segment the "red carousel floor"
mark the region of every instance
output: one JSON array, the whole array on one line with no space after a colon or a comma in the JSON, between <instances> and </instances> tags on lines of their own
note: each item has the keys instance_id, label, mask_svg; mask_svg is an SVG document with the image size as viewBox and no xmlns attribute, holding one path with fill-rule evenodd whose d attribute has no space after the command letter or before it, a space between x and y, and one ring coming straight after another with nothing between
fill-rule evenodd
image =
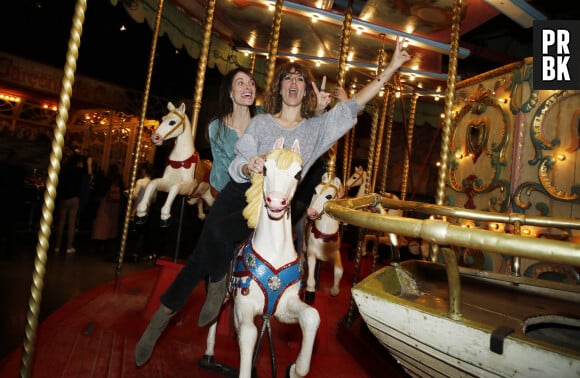
<instances>
[{"instance_id":1,"label":"red carousel floor","mask_svg":"<svg viewBox=\"0 0 580 378\"><path fill-rule=\"evenodd\" d=\"M157 305L159 284L163 287L168 268L160 266L159 262L150 268L126 275L79 294L45 319L38 327L31 377L218 377L223 376L198 367L198 361L204 352L207 328L199 328L196 324L200 306L204 297L203 285L199 285L184 308L172 321L160 339L149 363L138 369L134 362L134 347L147 323L147 316ZM323 264L320 276L320 290L316 298L316 306L322 314L309 377L406 377L400 367L369 333L359 317L353 316L349 325L345 320L349 310L353 263L344 256L345 274L341 283L341 292L338 297L331 297L327 294L332 273L331 267ZM300 331L297 325L287 325L272 321L272 328L277 377L282 377L288 364L293 362L297 353ZM238 348L227 310L222 316L217 338L216 360L234 368L238 363ZM258 377L273 377L273 370L268 337L264 336L256 364ZM22 348L18 347L0 362L0 377L17 377L20 368ZM366 258L361 265L361 272L368 268L371 259Z\"/></svg>"}]
</instances>

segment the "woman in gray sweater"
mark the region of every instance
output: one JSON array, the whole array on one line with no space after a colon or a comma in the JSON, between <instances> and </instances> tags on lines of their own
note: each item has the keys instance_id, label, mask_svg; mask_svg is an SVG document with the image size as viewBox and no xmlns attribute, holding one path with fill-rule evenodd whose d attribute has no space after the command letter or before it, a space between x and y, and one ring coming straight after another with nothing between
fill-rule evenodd
<instances>
[{"instance_id":1,"label":"woman in gray sweater","mask_svg":"<svg viewBox=\"0 0 580 378\"><path fill-rule=\"evenodd\" d=\"M195 248L176 278L161 298L162 304L152 317L148 326L136 346L135 356L137 366L141 366L148 361L157 340L175 313L180 310L197 284L209 275L210 279L206 301L201 310L198 325L203 326L215 320L226 295L226 272L234 255L235 243L245 240L251 233L242 214L246 205L245 192L250 187L250 174L262 172L264 161L263 156L272 148L276 139L284 137L286 147L290 147L295 140L299 140L300 150L304 164L302 178L318 158L357 123L357 114L369 101L375 97L392 76L411 56L401 48L401 42L398 38L391 62L378 76L347 101L342 101L323 115L314 117L318 99L325 98L329 103L332 96L324 91L324 80L320 92L314 82L312 74L306 67L296 63L288 63L279 67L265 96L264 114L256 115L236 144L236 156L228 168L232 179L220 193L209 212ZM336 88L334 96L344 93L343 88Z\"/></svg>"}]
</instances>

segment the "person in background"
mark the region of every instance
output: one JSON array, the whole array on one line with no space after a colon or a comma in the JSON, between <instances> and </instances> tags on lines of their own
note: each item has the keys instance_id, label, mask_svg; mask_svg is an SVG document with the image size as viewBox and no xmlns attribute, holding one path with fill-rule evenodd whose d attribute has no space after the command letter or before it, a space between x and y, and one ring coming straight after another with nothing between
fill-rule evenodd
<instances>
[{"instance_id":1,"label":"person in background","mask_svg":"<svg viewBox=\"0 0 580 378\"><path fill-rule=\"evenodd\" d=\"M134 220L137 205L142 199L147 185L151 182L152 176L152 166L147 162L139 164L137 173L138 175L133 191L129 196L129 200L131 204L130 223L130 231L135 234L136 238L135 248L132 257L133 261L137 262L144 254L145 249L152 246L151 239L151 231L144 227L136 227ZM151 202L155 202L155 198L151 198Z\"/></svg>"},{"instance_id":2,"label":"person in background","mask_svg":"<svg viewBox=\"0 0 580 378\"><path fill-rule=\"evenodd\" d=\"M124 186L118 165L111 164L107 172L106 176L102 177L96 185L96 190L99 197L99 203L96 215L94 220L91 234L91 238L98 243L97 248L102 255L104 260L109 261L113 261L116 255L115 247L114 243L118 237L119 229L119 223L121 204L121 195Z\"/></svg>"},{"instance_id":3,"label":"person in background","mask_svg":"<svg viewBox=\"0 0 580 378\"><path fill-rule=\"evenodd\" d=\"M292 62L279 67L265 97L264 106L265 113L254 117L235 145L236 155L228 169L231 179L217 197L207 217L195 248L171 285L161 297L161 306L153 315L135 349L135 361L137 366L142 366L148 361L159 337L177 311L181 309L188 297L199 282L209 275L212 279L209 285L206 300L199 315L198 326L204 326L214 321L217 317L226 295L226 273L232 259L235 245L249 236L251 232L242 213L246 203L245 192L250 186L250 176L255 173L262 173L264 162L263 156L270 150L278 138L283 137L288 147L298 140L303 161L303 176L307 173L314 163L339 139L356 124L358 114L370 100L374 98L401 65L410 59L409 54L401 49L401 41L397 40L396 47L389 66L349 100L341 102L319 117L314 114L317 104L326 108L331 99L330 93L324 92L326 77L319 91L310 71L306 67ZM342 90L336 88L335 96Z\"/></svg>"},{"instance_id":4,"label":"person in background","mask_svg":"<svg viewBox=\"0 0 580 378\"><path fill-rule=\"evenodd\" d=\"M66 159L61 170L57 190L56 213L57 213L54 243L54 253L60 253L65 226L66 224L66 254L69 255L75 253L74 242L79 213L81 193L83 188L83 181L86 177L87 173L82 156L75 153Z\"/></svg>"},{"instance_id":5,"label":"person in background","mask_svg":"<svg viewBox=\"0 0 580 378\"><path fill-rule=\"evenodd\" d=\"M16 215L24 212L24 193L26 177L26 171L23 167L16 164L18 160L16 151L12 149L0 151L0 173L3 183L0 187L0 257L6 257L12 253L15 247Z\"/></svg>"}]
</instances>

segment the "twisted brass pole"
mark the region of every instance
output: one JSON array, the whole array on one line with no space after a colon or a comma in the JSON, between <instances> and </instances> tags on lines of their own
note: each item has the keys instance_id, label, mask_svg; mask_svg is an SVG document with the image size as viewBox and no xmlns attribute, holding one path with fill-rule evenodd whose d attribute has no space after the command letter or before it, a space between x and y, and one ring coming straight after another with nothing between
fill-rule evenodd
<instances>
[{"instance_id":1,"label":"twisted brass pole","mask_svg":"<svg viewBox=\"0 0 580 378\"><path fill-rule=\"evenodd\" d=\"M418 98L418 94L414 93L411 99L410 113L409 117L407 135L407 144L404 162L403 167L403 174L401 186L401 201L406 199L409 176L410 163L412 152L412 141L413 137L417 103Z\"/></svg>"},{"instance_id":2,"label":"twisted brass pole","mask_svg":"<svg viewBox=\"0 0 580 378\"><path fill-rule=\"evenodd\" d=\"M87 0L77 0L75 7L65 63L59 102L57 109L57 114L51 153L49 159L48 175L41 216L31 289L31 293L25 327L25 334L19 375L27 378L31 376L35 350L37 326L46 270L47 251L50 239L57 185L58 185L64 139L66 132L70 106L70 100L74 83L77 60L87 5Z\"/></svg>"},{"instance_id":3,"label":"twisted brass pole","mask_svg":"<svg viewBox=\"0 0 580 378\"><path fill-rule=\"evenodd\" d=\"M134 155L133 164L131 168L131 175L129 189L129 195L125 213L119 253L115 271L115 286L118 286L118 277L120 276L123 264L127 241L132 208L134 205L131 196L134 190L137 177L137 173L141 148L141 142L143 134L144 124L146 118L148 99L149 97L156 51L161 21L165 0L159 0L156 16L155 26L151 44L149 61L140 117L137 140Z\"/></svg>"},{"instance_id":4,"label":"twisted brass pole","mask_svg":"<svg viewBox=\"0 0 580 378\"><path fill-rule=\"evenodd\" d=\"M197 127L202 100L204 83L208 57L211 40L211 35L213 26L213 22L215 10L216 0L209 0L206 6L206 10L202 48L198 62L197 75L196 79L192 118L191 120L192 134L192 138L195 144L195 142Z\"/></svg>"},{"instance_id":5,"label":"twisted brass pole","mask_svg":"<svg viewBox=\"0 0 580 378\"><path fill-rule=\"evenodd\" d=\"M455 96L455 88L457 69L460 25L461 19L461 11L463 7L463 0L454 0L453 5L453 12L451 33L450 56L449 60L448 77L446 93L445 108L444 112L445 116L442 135L440 159L441 164L437 183L436 202L437 205L443 205L445 198L445 190L449 157L452 109ZM454 281L459 280L459 275L457 267L457 261L453 252L449 249L443 249L444 257L448 279ZM458 285L450 288L450 299L449 307L452 316L459 316L460 312L460 289ZM439 249L437 244L433 244L431 257L432 261L437 261L438 253Z\"/></svg>"},{"instance_id":6,"label":"twisted brass pole","mask_svg":"<svg viewBox=\"0 0 580 378\"><path fill-rule=\"evenodd\" d=\"M382 102L380 96L375 99L376 108L374 114L373 123L376 119L378 129L376 137L377 140L374 152L375 156L374 159L376 163L373 166L372 172L369 176L371 180L371 186L373 193L376 189L376 185L381 152L384 129L384 124L383 111L386 98L383 92ZM381 34L382 40L382 45L379 54L377 74L381 73L384 62L384 58L385 52L384 53L385 34Z\"/></svg>"},{"instance_id":7,"label":"twisted brass pole","mask_svg":"<svg viewBox=\"0 0 580 378\"><path fill-rule=\"evenodd\" d=\"M390 156L390 150L392 134L393 119L395 102L395 97L392 85L388 85L383 106L382 115L383 122L387 121L387 130L385 138L385 147L383 152L381 181L379 187L379 192L384 192L387 190L386 188L388 176L388 167ZM387 110L390 112L387 115Z\"/></svg>"},{"instance_id":8,"label":"twisted brass pole","mask_svg":"<svg viewBox=\"0 0 580 378\"><path fill-rule=\"evenodd\" d=\"M352 0L349 0L349 5L346 10L344 17L343 24L341 42L341 48L338 64L337 87L344 87L345 83L346 69L348 56L348 52L350 47L350 42L352 19ZM330 180L335 176L336 164L336 158L339 142L337 141L330 151L327 168L327 170Z\"/></svg>"},{"instance_id":9,"label":"twisted brass pole","mask_svg":"<svg viewBox=\"0 0 580 378\"><path fill-rule=\"evenodd\" d=\"M366 172L367 176L367 180L364 180L361 184L364 194L368 194L372 190L370 184L374 161L375 149L379 109L377 100L375 100L371 129L369 149ZM358 239L356 251L355 260L353 271L353 286L357 284L359 280L361 256L364 248L366 248L364 241L367 231L365 228L359 228L358 235ZM351 295L346 323L350 325L352 323L356 307L356 303ZM378 55L377 75L380 75L382 69L384 56L384 49L382 45ZM373 265L375 264L376 258L376 253L377 249L373 248Z\"/></svg>"},{"instance_id":10,"label":"twisted brass pole","mask_svg":"<svg viewBox=\"0 0 580 378\"><path fill-rule=\"evenodd\" d=\"M280 31L282 19L283 10L283 6L284 0L276 0L275 11L273 20L271 33L269 43L269 51L265 85L266 91L270 86L271 82L272 82L276 64L277 55L279 40Z\"/></svg>"}]
</instances>

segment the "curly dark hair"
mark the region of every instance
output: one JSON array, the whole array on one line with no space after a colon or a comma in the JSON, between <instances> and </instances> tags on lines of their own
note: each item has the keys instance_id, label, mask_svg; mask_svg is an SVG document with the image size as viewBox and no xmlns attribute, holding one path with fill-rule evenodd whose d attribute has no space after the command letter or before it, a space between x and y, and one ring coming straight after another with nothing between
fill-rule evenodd
<instances>
[{"instance_id":1,"label":"curly dark hair","mask_svg":"<svg viewBox=\"0 0 580 378\"><path fill-rule=\"evenodd\" d=\"M313 116L317 105L317 99L312 86L314 79L313 75L309 68L301 64L293 62L288 62L278 67L275 73L272 81L264 97L264 110L266 113L275 114L280 112L282 108L281 85L283 78L291 72L299 73L303 76L305 83L305 90L306 92L302 102L301 115L304 118L309 118Z\"/></svg>"}]
</instances>

